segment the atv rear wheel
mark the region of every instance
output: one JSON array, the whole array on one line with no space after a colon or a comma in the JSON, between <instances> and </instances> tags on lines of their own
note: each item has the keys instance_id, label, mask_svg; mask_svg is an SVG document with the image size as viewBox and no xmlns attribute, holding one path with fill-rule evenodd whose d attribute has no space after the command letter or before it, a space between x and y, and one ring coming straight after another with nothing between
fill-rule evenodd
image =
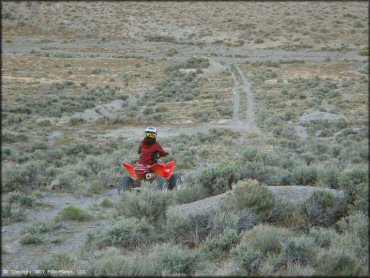
<instances>
[{"instance_id":1,"label":"atv rear wheel","mask_svg":"<svg viewBox=\"0 0 370 278\"><path fill-rule=\"evenodd\" d=\"M180 175L176 173L173 173L169 179L169 181L168 179L169 184L168 186L169 190L173 190L173 189L177 190L181 189L181 181L182 183Z\"/></svg>"},{"instance_id":2,"label":"atv rear wheel","mask_svg":"<svg viewBox=\"0 0 370 278\"><path fill-rule=\"evenodd\" d=\"M134 181L129 176L125 176L120 179L117 184L118 184L118 194L122 193L120 192L123 191L127 191L131 189L134 183Z\"/></svg>"}]
</instances>

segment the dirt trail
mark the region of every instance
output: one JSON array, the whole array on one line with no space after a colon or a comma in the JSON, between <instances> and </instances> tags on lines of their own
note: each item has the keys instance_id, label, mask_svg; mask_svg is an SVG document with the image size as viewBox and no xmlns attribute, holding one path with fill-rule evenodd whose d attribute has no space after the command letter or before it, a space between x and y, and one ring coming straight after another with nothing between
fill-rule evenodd
<instances>
[{"instance_id":1,"label":"dirt trail","mask_svg":"<svg viewBox=\"0 0 370 278\"><path fill-rule=\"evenodd\" d=\"M254 133L260 133L261 135L261 132L257 126L255 119L254 105L253 96L250 88L250 84L242 71L237 64L235 66L237 70L243 81L244 89L247 99L247 103L246 118L247 120L246 125L246 129L250 131L254 131Z\"/></svg>"}]
</instances>

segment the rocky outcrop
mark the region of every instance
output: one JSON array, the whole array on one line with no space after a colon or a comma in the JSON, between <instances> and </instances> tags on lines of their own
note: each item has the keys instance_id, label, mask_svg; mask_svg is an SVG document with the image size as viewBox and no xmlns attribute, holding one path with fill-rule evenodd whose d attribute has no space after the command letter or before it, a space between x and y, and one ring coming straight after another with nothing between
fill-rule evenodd
<instances>
[{"instance_id":1,"label":"rocky outcrop","mask_svg":"<svg viewBox=\"0 0 370 278\"><path fill-rule=\"evenodd\" d=\"M290 185L292 186L265 186L275 197L291 203L296 206L298 206L304 202L308 198L312 192L317 191L327 191L331 193L336 197L338 201L344 201L346 197L344 192L338 190L318 187L306 186ZM187 216L196 215L202 214L206 212L217 211L227 204L227 199L232 197L232 190L223 194L218 195L207 198L191 203L170 207L169 211L174 214L181 215L186 218Z\"/></svg>"}]
</instances>

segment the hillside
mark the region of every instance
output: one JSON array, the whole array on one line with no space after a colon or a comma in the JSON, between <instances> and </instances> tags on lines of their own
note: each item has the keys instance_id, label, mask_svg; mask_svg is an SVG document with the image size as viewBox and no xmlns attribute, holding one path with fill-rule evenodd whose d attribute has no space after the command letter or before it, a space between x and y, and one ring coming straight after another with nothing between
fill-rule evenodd
<instances>
[{"instance_id":1,"label":"hillside","mask_svg":"<svg viewBox=\"0 0 370 278\"><path fill-rule=\"evenodd\" d=\"M368 2L362 2L145 2L36 2L2 1L2 203L2 274L105 276L167 276L180 275L203 276L301 276L327 275L367 276L368 269ZM137 150L146 126L157 126L159 143L171 154L162 161L176 161L175 170L182 178L182 187L169 192L156 189L155 183L142 183L141 193L128 191L118 194L117 190L121 177L129 175L120 162L132 162L138 159Z\"/></svg>"}]
</instances>

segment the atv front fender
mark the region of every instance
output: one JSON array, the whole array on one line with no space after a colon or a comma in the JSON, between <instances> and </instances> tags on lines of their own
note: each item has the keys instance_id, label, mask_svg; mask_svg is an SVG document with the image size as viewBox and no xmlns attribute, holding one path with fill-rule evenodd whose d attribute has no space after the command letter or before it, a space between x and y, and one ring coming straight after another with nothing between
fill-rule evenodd
<instances>
[{"instance_id":1,"label":"atv front fender","mask_svg":"<svg viewBox=\"0 0 370 278\"><path fill-rule=\"evenodd\" d=\"M123 166L127 169L130 175L133 180L137 180L138 178L138 177L134 171L134 166L133 166L128 163L122 162Z\"/></svg>"}]
</instances>

